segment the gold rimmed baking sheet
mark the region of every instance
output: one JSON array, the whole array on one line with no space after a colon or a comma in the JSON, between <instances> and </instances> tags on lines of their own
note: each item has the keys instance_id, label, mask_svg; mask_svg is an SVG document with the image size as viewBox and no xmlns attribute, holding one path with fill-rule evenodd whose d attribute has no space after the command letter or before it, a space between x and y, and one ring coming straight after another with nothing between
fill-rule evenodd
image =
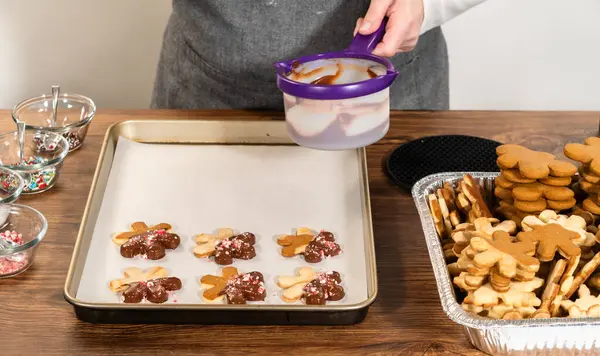
<instances>
[{"instance_id":1,"label":"gold rimmed baking sheet","mask_svg":"<svg viewBox=\"0 0 600 356\"><path fill-rule=\"evenodd\" d=\"M365 154L365 149L346 151L314 151L294 145L287 136L284 123L275 121L129 121L114 125L107 132L78 237L64 291L66 299L75 306L99 309L139 308L212 309L310 310L345 311L362 309L372 304L377 292L376 271ZM219 227L229 227L258 234L257 258L249 261L237 261L233 264L243 272L258 270L264 274L267 287L267 300L263 303L236 305L202 304L201 291L198 281L203 274L217 274L221 267L209 260L201 260L193 256L193 234L212 231ZM302 258L283 259L274 239L277 233L289 233L293 227L305 226L333 231L345 252L341 255L312 266L319 270L340 270L348 296L341 301L322 306L283 303L280 299L276 279L280 274L292 274L297 267L307 265ZM107 287L109 280L120 277L125 266L144 267L161 265L184 281L184 287L167 304L123 304ZM169 222L182 239L181 245L160 261L122 258L110 240L110 234L127 228L127 222L145 220L149 223Z\"/></svg>"}]
</instances>

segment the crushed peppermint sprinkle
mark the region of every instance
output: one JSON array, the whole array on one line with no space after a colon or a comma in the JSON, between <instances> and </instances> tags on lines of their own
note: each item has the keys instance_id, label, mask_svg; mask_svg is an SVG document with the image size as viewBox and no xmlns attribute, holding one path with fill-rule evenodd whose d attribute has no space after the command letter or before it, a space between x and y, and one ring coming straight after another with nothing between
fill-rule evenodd
<instances>
[{"instance_id":1,"label":"crushed peppermint sprinkle","mask_svg":"<svg viewBox=\"0 0 600 356\"><path fill-rule=\"evenodd\" d=\"M307 284L306 288L305 289L305 293L311 295L319 294L317 293L319 292L318 289L312 284Z\"/></svg>"},{"instance_id":2,"label":"crushed peppermint sprinkle","mask_svg":"<svg viewBox=\"0 0 600 356\"><path fill-rule=\"evenodd\" d=\"M21 246L24 242L22 238L22 234L18 233L14 231L7 230L1 233L0 234L0 239L4 239L3 240L12 242Z\"/></svg>"},{"instance_id":3,"label":"crushed peppermint sprinkle","mask_svg":"<svg viewBox=\"0 0 600 356\"><path fill-rule=\"evenodd\" d=\"M18 253L3 257L0 257L0 275L12 274L17 272L23 269L27 266L29 262L29 258L25 252ZM0 239L11 243L20 246L24 244L23 238L21 234L15 231L6 230L0 233Z\"/></svg>"}]
</instances>

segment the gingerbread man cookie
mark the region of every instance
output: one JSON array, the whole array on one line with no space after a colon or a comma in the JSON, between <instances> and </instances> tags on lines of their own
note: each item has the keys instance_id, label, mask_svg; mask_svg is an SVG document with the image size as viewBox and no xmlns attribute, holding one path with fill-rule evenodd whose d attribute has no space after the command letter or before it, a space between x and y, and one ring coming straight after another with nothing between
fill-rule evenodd
<instances>
[{"instance_id":1,"label":"gingerbread man cookie","mask_svg":"<svg viewBox=\"0 0 600 356\"><path fill-rule=\"evenodd\" d=\"M236 268L232 267L225 267L222 271L222 276L208 275L203 276L200 281L201 285L205 290L203 293L203 299L205 303L220 303L225 301L229 304L246 304L247 301L264 301L266 294L266 290L264 286L264 278L262 274L256 271L240 274Z\"/></svg>"},{"instance_id":2,"label":"gingerbread man cookie","mask_svg":"<svg viewBox=\"0 0 600 356\"><path fill-rule=\"evenodd\" d=\"M293 257L297 255L303 255L306 262L313 263L321 262L324 257L337 256L342 252L340 247L335 241L335 237L331 232L321 231L315 236L309 228L304 227L296 229L296 235L283 235L277 238L277 242L282 247L281 254L285 257Z\"/></svg>"},{"instance_id":3,"label":"gingerbread man cookie","mask_svg":"<svg viewBox=\"0 0 600 356\"><path fill-rule=\"evenodd\" d=\"M541 226L551 224L557 224L568 230L572 231L578 234L580 238L572 239L573 243L579 246L590 246L596 243L594 234L587 232L586 228L587 226L585 219L577 215L568 216L559 214L552 210L544 210L537 217L532 215L525 217L522 222L522 227L523 231L532 231L535 226Z\"/></svg>"},{"instance_id":4,"label":"gingerbread man cookie","mask_svg":"<svg viewBox=\"0 0 600 356\"><path fill-rule=\"evenodd\" d=\"M167 277L167 271L162 267L158 266L149 268L144 271L136 267L127 268L124 272L124 278L111 281L109 286L112 292L122 292L122 299L124 303L141 303L144 299L152 303L163 303L168 300L170 292L181 289L182 285L181 280L175 277Z\"/></svg>"},{"instance_id":5,"label":"gingerbread man cookie","mask_svg":"<svg viewBox=\"0 0 600 356\"><path fill-rule=\"evenodd\" d=\"M578 299L574 302L570 300L566 300L562 301L561 305L565 311L567 311L570 317L576 318L581 317L600 317L600 296L592 296L589 289L586 285L580 285L578 292Z\"/></svg>"},{"instance_id":6,"label":"gingerbread man cookie","mask_svg":"<svg viewBox=\"0 0 600 356\"><path fill-rule=\"evenodd\" d=\"M475 291L471 291L463 301L464 304L469 305L488 307L492 307L501 304L510 307L520 308L523 307L536 307L541 304L541 300L536 295L534 291L540 288L544 283L543 279L535 278L533 280L525 282L513 282L507 292L496 292L489 283L483 285Z\"/></svg>"},{"instance_id":7,"label":"gingerbread man cookie","mask_svg":"<svg viewBox=\"0 0 600 356\"><path fill-rule=\"evenodd\" d=\"M560 302L556 303L555 300L559 293L560 289L559 282L564 273L568 263L563 259L559 259L554 263L550 272L546 280L546 285L541 298L542 302L539 308L533 313L532 318L550 318L556 311L556 307L560 305Z\"/></svg>"},{"instance_id":8,"label":"gingerbread man cookie","mask_svg":"<svg viewBox=\"0 0 600 356\"><path fill-rule=\"evenodd\" d=\"M506 231L495 231L491 239L477 237L473 237L470 243L471 247L477 252L473 260L476 268L486 272L497 266L497 271L502 277L511 278L515 276L518 269L530 272L536 272L539 268L539 260L532 256L535 254L535 244L532 242L514 242L512 237Z\"/></svg>"},{"instance_id":9,"label":"gingerbread man cookie","mask_svg":"<svg viewBox=\"0 0 600 356\"><path fill-rule=\"evenodd\" d=\"M488 317L493 319L514 320L525 319L530 317L536 311L535 307L519 307L509 306L503 303L497 305L490 308L487 315Z\"/></svg>"},{"instance_id":10,"label":"gingerbread man cookie","mask_svg":"<svg viewBox=\"0 0 600 356\"><path fill-rule=\"evenodd\" d=\"M566 278L562 283L561 288L561 292L563 292L566 299L570 298L579 288L583 283L585 283L596 270L600 265L600 251L592 259L586 263L584 265L575 277Z\"/></svg>"},{"instance_id":11,"label":"gingerbread man cookie","mask_svg":"<svg viewBox=\"0 0 600 356\"><path fill-rule=\"evenodd\" d=\"M132 258L139 255L150 260L157 260L163 258L166 254L166 249L176 249L180 243L180 239L178 235L169 232L171 225L164 223L149 227L143 222L136 222L131 225L131 231L120 233L114 236L113 241L120 246L120 252L123 257Z\"/></svg>"},{"instance_id":12,"label":"gingerbread man cookie","mask_svg":"<svg viewBox=\"0 0 600 356\"><path fill-rule=\"evenodd\" d=\"M282 299L287 302L294 302L303 298L308 305L322 305L329 301L340 301L345 295L344 288L340 285L341 277L339 273L335 271L320 273L315 272L311 267L305 267L299 269L296 276L280 276L278 280L278 286L284 289L282 295Z\"/></svg>"},{"instance_id":13,"label":"gingerbread man cookie","mask_svg":"<svg viewBox=\"0 0 600 356\"><path fill-rule=\"evenodd\" d=\"M477 236L491 238L495 231L505 231L512 235L516 232L517 228L516 223L510 220L506 220L501 222L495 218L478 218L472 223L465 223L458 225L452 233L451 238L454 242L451 248L456 257L460 257L460 254L465 247L468 246L472 237Z\"/></svg>"},{"instance_id":14,"label":"gingerbread man cookie","mask_svg":"<svg viewBox=\"0 0 600 356\"><path fill-rule=\"evenodd\" d=\"M497 162L499 167L503 169L518 169L522 176L529 179L543 179L549 176L560 177L569 177L577 173L577 168L571 163L557 160L554 155L544 152L533 151L525 147L513 144L507 144L496 147L496 151L498 156Z\"/></svg>"},{"instance_id":15,"label":"gingerbread man cookie","mask_svg":"<svg viewBox=\"0 0 600 356\"><path fill-rule=\"evenodd\" d=\"M217 231L217 234L200 234L196 236L196 243L199 245L195 247L193 252L196 257L203 258L213 256L216 263L220 265L227 265L232 264L234 258L246 260L252 259L256 256L256 252L254 246L256 239L254 234L247 232L242 233L238 235L234 235L233 230L228 228L222 228Z\"/></svg>"},{"instance_id":16,"label":"gingerbread man cookie","mask_svg":"<svg viewBox=\"0 0 600 356\"><path fill-rule=\"evenodd\" d=\"M547 224L534 226L532 231L526 231L520 232L517 236L518 241L533 243L537 245L537 249L536 256L542 261L549 261L553 260L557 251L565 258L569 258L581 254L581 249L572 241L581 238L579 234L573 231L566 229L560 225L556 224Z\"/></svg>"},{"instance_id":17,"label":"gingerbread man cookie","mask_svg":"<svg viewBox=\"0 0 600 356\"><path fill-rule=\"evenodd\" d=\"M436 190L435 194L431 193L428 197L430 211L433 218L436 230L439 236L443 239L450 235L454 228L463 222L455 201L457 199L453 189L448 182L445 182L442 188Z\"/></svg>"},{"instance_id":18,"label":"gingerbread man cookie","mask_svg":"<svg viewBox=\"0 0 600 356\"><path fill-rule=\"evenodd\" d=\"M477 181L469 174L465 174L462 180L458 184L457 190L459 193L457 196L457 206L462 207L463 212L469 217L468 221L472 222L479 217L484 217L491 218L492 215L483 196L481 187Z\"/></svg>"},{"instance_id":19,"label":"gingerbread man cookie","mask_svg":"<svg viewBox=\"0 0 600 356\"><path fill-rule=\"evenodd\" d=\"M600 138L596 137L590 137L585 140L585 144L573 143L567 144L564 149L564 154L569 158L582 163L582 164L589 165L589 171L595 175L600 176Z\"/></svg>"}]
</instances>

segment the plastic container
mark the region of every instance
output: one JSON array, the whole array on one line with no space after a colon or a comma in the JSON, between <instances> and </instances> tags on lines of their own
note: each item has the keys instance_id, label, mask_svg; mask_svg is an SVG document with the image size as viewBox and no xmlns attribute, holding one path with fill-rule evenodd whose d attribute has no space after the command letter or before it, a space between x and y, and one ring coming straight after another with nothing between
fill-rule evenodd
<instances>
[{"instance_id":1,"label":"plastic container","mask_svg":"<svg viewBox=\"0 0 600 356\"><path fill-rule=\"evenodd\" d=\"M370 54L381 40L385 32L386 21L383 21L379 29L371 35L367 36L357 34L349 48L341 52L312 55L285 62L276 62L277 74L277 84L284 96L284 104L288 133L292 140L300 145L315 149L332 150L354 149L374 143L385 136L389 128L389 88L398 74L389 60Z\"/></svg>"},{"instance_id":2,"label":"plastic container","mask_svg":"<svg viewBox=\"0 0 600 356\"><path fill-rule=\"evenodd\" d=\"M22 178L25 183L21 194L33 194L42 192L51 188L57 182L62 164L69 151L69 146L66 139L61 134L40 130L26 129L24 137L24 162L19 163L19 145L17 131L6 133L0 135L0 167L6 168L18 173Z\"/></svg>"},{"instance_id":3,"label":"plastic container","mask_svg":"<svg viewBox=\"0 0 600 356\"><path fill-rule=\"evenodd\" d=\"M12 113L12 117L15 123L20 120L27 124L26 128L41 130L46 130L60 134L67 139L71 151L78 149L83 143L86 136L89 125L96 112L96 107L94 102L89 98L82 95L65 93L58 96L57 109L56 126L51 127L51 119L53 108L53 95L43 95L25 100L14 107Z\"/></svg>"},{"instance_id":4,"label":"plastic container","mask_svg":"<svg viewBox=\"0 0 600 356\"><path fill-rule=\"evenodd\" d=\"M33 264L39 244L44 237L47 231L47 223L46 219L39 211L27 206L16 204L0 205L0 241L0 278L12 277L25 271Z\"/></svg>"}]
</instances>

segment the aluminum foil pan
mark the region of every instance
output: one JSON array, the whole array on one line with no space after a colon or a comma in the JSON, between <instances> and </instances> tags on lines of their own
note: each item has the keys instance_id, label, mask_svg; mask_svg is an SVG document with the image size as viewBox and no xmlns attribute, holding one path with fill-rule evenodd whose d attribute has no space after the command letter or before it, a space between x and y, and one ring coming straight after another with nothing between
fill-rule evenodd
<instances>
[{"instance_id":1,"label":"aluminum foil pan","mask_svg":"<svg viewBox=\"0 0 600 356\"><path fill-rule=\"evenodd\" d=\"M463 326L465 333L473 345L480 350L489 354L502 355L600 355L600 318L561 318L510 320L498 320L486 318L464 311L456 299L453 286L444 257L440 240L436 232L427 201L427 195L441 187L444 182L457 183L463 176L465 172L450 172L431 175L421 179L413 186L412 193L421 221L443 309L451 320ZM493 199L493 192L494 179L499 173L469 173L478 180L486 192L486 199Z\"/></svg>"}]
</instances>

